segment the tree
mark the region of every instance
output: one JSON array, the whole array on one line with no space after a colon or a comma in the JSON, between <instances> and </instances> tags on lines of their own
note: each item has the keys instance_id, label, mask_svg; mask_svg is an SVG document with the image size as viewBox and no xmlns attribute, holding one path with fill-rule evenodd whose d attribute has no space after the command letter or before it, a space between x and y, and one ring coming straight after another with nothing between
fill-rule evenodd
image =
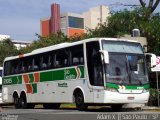
<instances>
[{"instance_id":1,"label":"tree","mask_svg":"<svg viewBox=\"0 0 160 120\"><path fill-rule=\"evenodd\" d=\"M11 56L19 54L18 53L18 51L10 39L5 39L7 40L0 41L0 66L4 65L3 64L3 62L5 58Z\"/></svg>"},{"instance_id":2,"label":"tree","mask_svg":"<svg viewBox=\"0 0 160 120\"><path fill-rule=\"evenodd\" d=\"M147 8L149 10L150 14L154 12L158 5L160 1L160 0L149 0L148 7L145 1L143 0L139 0L141 5L143 8ZM154 3L154 1L155 1L155 2Z\"/></svg>"},{"instance_id":3,"label":"tree","mask_svg":"<svg viewBox=\"0 0 160 120\"><path fill-rule=\"evenodd\" d=\"M36 49L49 46L64 42L67 42L68 40L67 36L65 36L60 30L59 32L51 34L48 36L42 36L38 34L35 35L38 37L38 40L33 41L30 45L25 48L23 48L19 50L19 54L22 54L30 52Z\"/></svg>"},{"instance_id":4,"label":"tree","mask_svg":"<svg viewBox=\"0 0 160 120\"><path fill-rule=\"evenodd\" d=\"M132 11L127 10L127 9L113 13L109 19L108 20L108 25L104 24L97 26L98 27L94 30L90 30L88 34L89 37L120 37L126 34L131 34L132 30L135 28L136 28L140 29L142 38L143 37L146 37L147 39L148 46L147 47L149 52L155 53L156 55L160 55L160 14L154 14L148 19L147 20L145 16L143 16L144 11L140 8L137 8Z\"/></svg>"}]
</instances>

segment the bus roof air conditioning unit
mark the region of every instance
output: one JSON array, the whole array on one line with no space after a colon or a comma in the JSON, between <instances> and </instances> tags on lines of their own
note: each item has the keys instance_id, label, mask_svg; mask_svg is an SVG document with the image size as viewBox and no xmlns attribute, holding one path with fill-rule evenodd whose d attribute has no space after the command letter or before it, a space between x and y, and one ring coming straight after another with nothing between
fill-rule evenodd
<instances>
[{"instance_id":1,"label":"bus roof air conditioning unit","mask_svg":"<svg viewBox=\"0 0 160 120\"><path fill-rule=\"evenodd\" d=\"M140 37L140 30L138 29L133 29L132 32L132 37Z\"/></svg>"}]
</instances>

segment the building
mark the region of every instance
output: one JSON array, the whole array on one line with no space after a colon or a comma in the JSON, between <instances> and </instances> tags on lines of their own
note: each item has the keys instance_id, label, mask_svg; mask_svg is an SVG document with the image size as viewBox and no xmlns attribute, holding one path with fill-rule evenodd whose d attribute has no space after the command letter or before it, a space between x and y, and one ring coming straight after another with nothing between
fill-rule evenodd
<instances>
[{"instance_id":1,"label":"building","mask_svg":"<svg viewBox=\"0 0 160 120\"><path fill-rule=\"evenodd\" d=\"M42 36L46 36L50 34L51 32L51 24L50 26L51 22L51 18L50 17L48 18L41 19L41 34Z\"/></svg>"},{"instance_id":2,"label":"building","mask_svg":"<svg viewBox=\"0 0 160 120\"><path fill-rule=\"evenodd\" d=\"M94 7L89 9L89 11L83 13L85 22L85 27L86 31L88 29L94 29L96 28L98 24L102 24L106 22L107 18L110 16L109 12L109 8L107 6L101 5L100 6Z\"/></svg>"},{"instance_id":3,"label":"building","mask_svg":"<svg viewBox=\"0 0 160 120\"><path fill-rule=\"evenodd\" d=\"M41 19L41 35L44 36L48 36L49 34L58 32L60 29L60 5L59 4L55 4L55 3L51 5L51 17L45 18L46 19Z\"/></svg>"},{"instance_id":4,"label":"building","mask_svg":"<svg viewBox=\"0 0 160 120\"><path fill-rule=\"evenodd\" d=\"M58 4L52 4L51 7L51 25L50 23L51 27L51 33L55 33L59 31L60 29L60 5Z\"/></svg>"},{"instance_id":5,"label":"building","mask_svg":"<svg viewBox=\"0 0 160 120\"><path fill-rule=\"evenodd\" d=\"M28 42L21 41L17 40L12 40L12 42L17 49L18 50L22 48L24 48L28 46L29 45L31 44Z\"/></svg>"},{"instance_id":6,"label":"building","mask_svg":"<svg viewBox=\"0 0 160 120\"><path fill-rule=\"evenodd\" d=\"M26 42L18 40L12 40L10 37L10 35L0 35L0 41L2 41L6 39L10 39L11 41L17 49L18 50L22 48L26 47L31 44L28 42Z\"/></svg>"},{"instance_id":7,"label":"building","mask_svg":"<svg viewBox=\"0 0 160 120\"><path fill-rule=\"evenodd\" d=\"M76 35L82 35L84 32L84 19L83 15L74 13L65 13L61 14L61 16L60 27L62 32L69 37Z\"/></svg>"},{"instance_id":8,"label":"building","mask_svg":"<svg viewBox=\"0 0 160 120\"><path fill-rule=\"evenodd\" d=\"M0 41L7 39L10 39L10 36L8 35L0 35Z\"/></svg>"},{"instance_id":9,"label":"building","mask_svg":"<svg viewBox=\"0 0 160 120\"><path fill-rule=\"evenodd\" d=\"M51 17L45 18L46 19L41 19L41 35L43 36L47 36L52 33L55 33L60 30L66 35L69 37L76 35L80 35L86 32L88 28L89 29L95 29L98 24L106 22L107 17L110 16L109 13L109 8L106 6L102 5L97 7L91 8L90 7L89 11L82 13L84 14L70 13L64 13L60 14L60 5L55 3L51 5Z\"/></svg>"}]
</instances>

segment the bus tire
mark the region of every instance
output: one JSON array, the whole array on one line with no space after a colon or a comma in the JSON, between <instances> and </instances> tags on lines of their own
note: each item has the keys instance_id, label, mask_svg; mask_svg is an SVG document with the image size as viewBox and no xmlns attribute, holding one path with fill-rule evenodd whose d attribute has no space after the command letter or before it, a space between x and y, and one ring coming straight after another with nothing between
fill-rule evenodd
<instances>
[{"instance_id":1,"label":"bus tire","mask_svg":"<svg viewBox=\"0 0 160 120\"><path fill-rule=\"evenodd\" d=\"M47 103L43 104L43 107L46 109L58 109L59 108L61 104L59 103Z\"/></svg>"},{"instance_id":2,"label":"bus tire","mask_svg":"<svg viewBox=\"0 0 160 120\"><path fill-rule=\"evenodd\" d=\"M15 94L13 95L14 105L15 109L21 108L20 107L19 98L17 94Z\"/></svg>"},{"instance_id":3,"label":"bus tire","mask_svg":"<svg viewBox=\"0 0 160 120\"><path fill-rule=\"evenodd\" d=\"M26 95L25 94L21 94L19 102L20 106L20 108L25 109L27 108L27 102Z\"/></svg>"},{"instance_id":4,"label":"bus tire","mask_svg":"<svg viewBox=\"0 0 160 120\"><path fill-rule=\"evenodd\" d=\"M82 92L80 90L78 93L77 91L74 95L75 99L74 97L75 101L75 103L78 110L82 111L86 110L88 106L86 106L88 105L84 103L84 96Z\"/></svg>"}]
</instances>

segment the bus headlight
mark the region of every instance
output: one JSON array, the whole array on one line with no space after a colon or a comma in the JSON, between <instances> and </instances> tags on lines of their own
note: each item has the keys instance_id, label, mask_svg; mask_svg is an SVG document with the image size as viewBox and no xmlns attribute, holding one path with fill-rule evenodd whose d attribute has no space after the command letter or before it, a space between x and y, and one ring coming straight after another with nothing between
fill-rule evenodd
<instances>
[{"instance_id":1,"label":"bus headlight","mask_svg":"<svg viewBox=\"0 0 160 120\"><path fill-rule=\"evenodd\" d=\"M118 90L113 88L106 88L107 91L116 92L118 92Z\"/></svg>"},{"instance_id":2,"label":"bus headlight","mask_svg":"<svg viewBox=\"0 0 160 120\"><path fill-rule=\"evenodd\" d=\"M149 91L149 89L143 89L142 93L150 92Z\"/></svg>"}]
</instances>

